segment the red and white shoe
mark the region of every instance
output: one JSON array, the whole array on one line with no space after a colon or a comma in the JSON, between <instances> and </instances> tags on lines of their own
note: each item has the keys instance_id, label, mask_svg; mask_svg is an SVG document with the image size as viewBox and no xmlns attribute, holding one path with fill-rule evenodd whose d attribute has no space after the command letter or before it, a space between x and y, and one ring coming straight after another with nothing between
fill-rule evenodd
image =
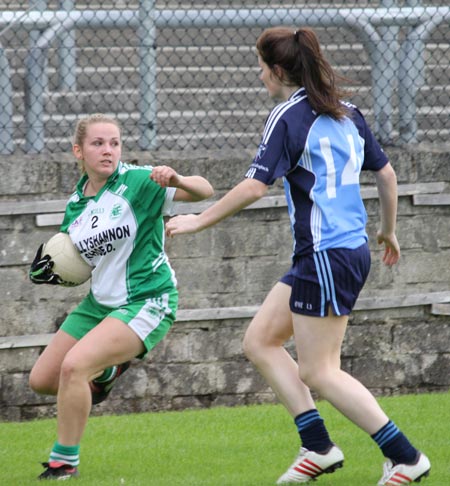
<instances>
[{"instance_id":1,"label":"red and white shoe","mask_svg":"<svg viewBox=\"0 0 450 486\"><path fill-rule=\"evenodd\" d=\"M277 484L304 483L312 480L324 473L331 473L343 466L344 456L342 452L337 446L333 445L326 453L322 454L314 452L302 447L296 459L286 472L278 479Z\"/></svg>"},{"instance_id":2,"label":"red and white shoe","mask_svg":"<svg viewBox=\"0 0 450 486\"><path fill-rule=\"evenodd\" d=\"M66 480L78 477L79 474L77 468L68 464L58 462L54 461L43 463L42 464L46 470L38 476L37 480Z\"/></svg>"},{"instance_id":3,"label":"red and white shoe","mask_svg":"<svg viewBox=\"0 0 450 486\"><path fill-rule=\"evenodd\" d=\"M428 476L431 466L429 459L423 453L419 453L417 460L414 464L396 464L395 466L389 458L383 465L383 475L381 479L378 483L378 486L400 486L412 484L414 482L419 482L424 477Z\"/></svg>"}]
</instances>

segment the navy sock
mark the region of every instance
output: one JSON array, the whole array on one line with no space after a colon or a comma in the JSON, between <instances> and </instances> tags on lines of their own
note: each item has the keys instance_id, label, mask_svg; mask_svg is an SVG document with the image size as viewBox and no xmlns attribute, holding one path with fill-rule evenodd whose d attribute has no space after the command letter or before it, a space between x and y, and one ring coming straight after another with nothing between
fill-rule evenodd
<instances>
[{"instance_id":1,"label":"navy sock","mask_svg":"<svg viewBox=\"0 0 450 486\"><path fill-rule=\"evenodd\" d=\"M302 447L315 452L321 453L325 452L333 445L331 441L323 420L319 413L316 409L312 409L295 417L294 421L297 427L302 443Z\"/></svg>"},{"instance_id":2,"label":"navy sock","mask_svg":"<svg viewBox=\"0 0 450 486\"><path fill-rule=\"evenodd\" d=\"M418 452L411 444L406 437L391 420L377 432L371 436L380 448L384 456L389 458L396 464L412 464L416 461Z\"/></svg>"}]
</instances>

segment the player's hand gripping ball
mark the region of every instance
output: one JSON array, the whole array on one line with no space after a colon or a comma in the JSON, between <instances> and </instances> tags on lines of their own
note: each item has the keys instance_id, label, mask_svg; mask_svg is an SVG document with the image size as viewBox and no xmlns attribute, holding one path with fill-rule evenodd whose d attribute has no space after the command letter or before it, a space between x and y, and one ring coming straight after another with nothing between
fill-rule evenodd
<instances>
[{"instance_id":1,"label":"player's hand gripping ball","mask_svg":"<svg viewBox=\"0 0 450 486\"><path fill-rule=\"evenodd\" d=\"M38 249L29 271L29 277L32 282L36 284L44 284L44 283L56 285L62 283L59 275L55 274L52 270L54 263L51 259L50 255L42 255L44 244L41 244Z\"/></svg>"},{"instance_id":2,"label":"player's hand gripping ball","mask_svg":"<svg viewBox=\"0 0 450 486\"><path fill-rule=\"evenodd\" d=\"M49 240L46 244L42 244L39 248L30 269L29 274L31 281L37 284L47 283L48 284L57 284L65 286L77 286L87 281L91 276L92 269L90 265L83 260L75 246L73 244L68 234L64 233L58 233Z\"/></svg>"}]
</instances>

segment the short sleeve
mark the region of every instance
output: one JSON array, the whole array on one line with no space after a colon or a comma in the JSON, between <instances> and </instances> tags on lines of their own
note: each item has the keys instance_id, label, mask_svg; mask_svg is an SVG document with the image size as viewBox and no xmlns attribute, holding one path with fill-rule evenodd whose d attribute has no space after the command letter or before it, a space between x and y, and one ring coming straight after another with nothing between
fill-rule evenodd
<instances>
[{"instance_id":1,"label":"short sleeve","mask_svg":"<svg viewBox=\"0 0 450 486\"><path fill-rule=\"evenodd\" d=\"M287 147L287 140L288 132L285 120L281 119L273 128L268 139L263 139L259 146L255 157L245 176L247 178L256 179L267 185L272 185L277 179L286 175L291 170L289 153Z\"/></svg>"},{"instance_id":2,"label":"short sleeve","mask_svg":"<svg viewBox=\"0 0 450 486\"><path fill-rule=\"evenodd\" d=\"M354 109L353 120L357 128L360 135L364 140L364 162L361 170L368 170L377 171L384 167L388 162L388 158L386 155L367 124L362 114L358 109Z\"/></svg>"},{"instance_id":3,"label":"short sleeve","mask_svg":"<svg viewBox=\"0 0 450 486\"><path fill-rule=\"evenodd\" d=\"M175 205L174 198L176 190L176 188L170 187L166 189L165 199L162 207L161 212L163 216L171 216L175 214Z\"/></svg>"}]
</instances>

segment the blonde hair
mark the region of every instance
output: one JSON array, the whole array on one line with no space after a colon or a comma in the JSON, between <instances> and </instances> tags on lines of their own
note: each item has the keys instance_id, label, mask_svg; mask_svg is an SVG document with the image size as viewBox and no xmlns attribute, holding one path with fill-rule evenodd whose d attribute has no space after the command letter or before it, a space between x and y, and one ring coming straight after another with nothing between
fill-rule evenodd
<instances>
[{"instance_id":1,"label":"blonde hair","mask_svg":"<svg viewBox=\"0 0 450 486\"><path fill-rule=\"evenodd\" d=\"M74 134L72 144L82 147L87 134L88 127L94 124L99 123L109 123L115 125L118 129L121 136L121 127L119 122L114 118L110 116L100 113L96 113L88 116L79 120L77 123ZM82 160L78 160L79 167L81 172L83 173L85 172L84 163Z\"/></svg>"}]
</instances>

